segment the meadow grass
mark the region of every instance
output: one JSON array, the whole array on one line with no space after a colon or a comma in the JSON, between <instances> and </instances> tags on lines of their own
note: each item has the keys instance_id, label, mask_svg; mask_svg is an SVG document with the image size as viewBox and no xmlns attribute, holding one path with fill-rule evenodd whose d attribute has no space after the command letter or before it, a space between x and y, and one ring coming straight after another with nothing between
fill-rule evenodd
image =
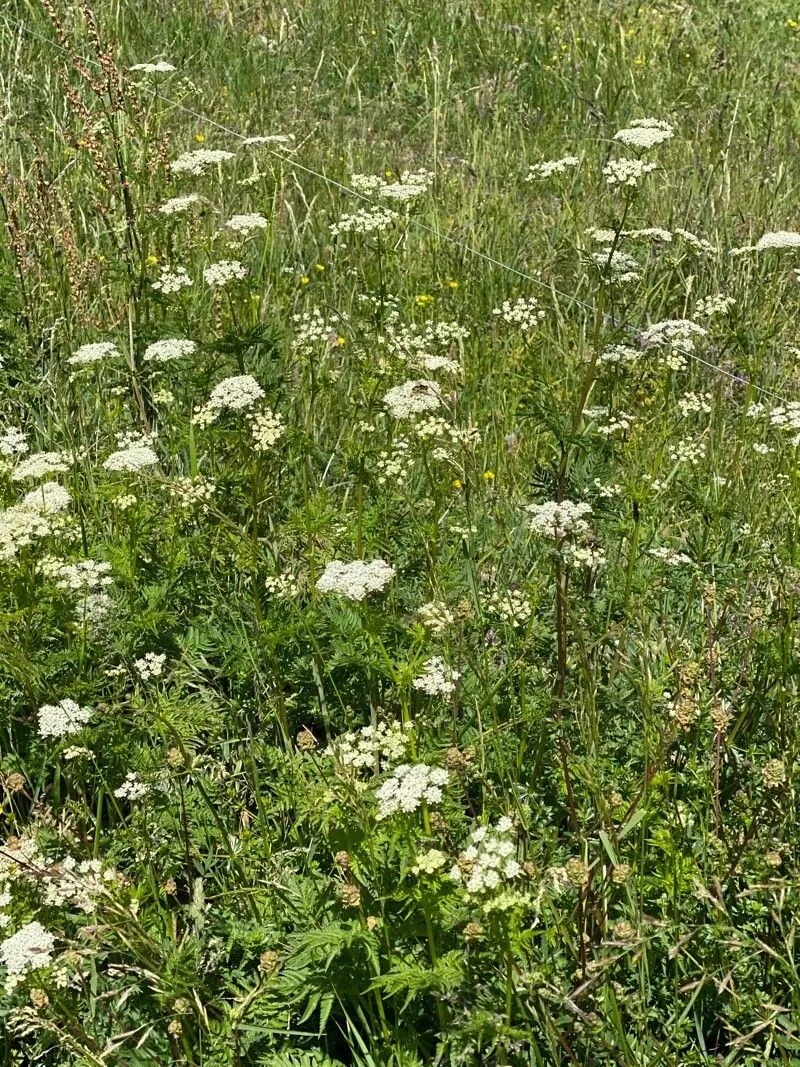
<instances>
[{"instance_id":1,"label":"meadow grass","mask_svg":"<svg viewBox=\"0 0 800 1067\"><path fill-rule=\"evenodd\" d=\"M432 1065L680 1067L800 1062L798 953L797 666L800 340L798 336L798 12L786 3L539 3L529 0L239 2L7 0L0 12L0 206L6 227L0 248L0 1040L5 1064L410 1067Z\"/></svg>"}]
</instances>

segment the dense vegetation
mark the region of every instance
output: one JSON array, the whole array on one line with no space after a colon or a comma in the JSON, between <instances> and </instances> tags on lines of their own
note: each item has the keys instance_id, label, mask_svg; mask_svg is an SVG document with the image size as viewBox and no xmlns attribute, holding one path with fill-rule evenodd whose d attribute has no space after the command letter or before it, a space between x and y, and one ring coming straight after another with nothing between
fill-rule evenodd
<instances>
[{"instance_id":1,"label":"dense vegetation","mask_svg":"<svg viewBox=\"0 0 800 1067\"><path fill-rule=\"evenodd\" d=\"M0 211L0 926L0 1042L5 1064L309 1067L743 1065L800 1062L797 811L800 377L798 175L800 16L788 3L487 0L289 0L282 8L255 0L6 0L0 12Z\"/></svg>"}]
</instances>

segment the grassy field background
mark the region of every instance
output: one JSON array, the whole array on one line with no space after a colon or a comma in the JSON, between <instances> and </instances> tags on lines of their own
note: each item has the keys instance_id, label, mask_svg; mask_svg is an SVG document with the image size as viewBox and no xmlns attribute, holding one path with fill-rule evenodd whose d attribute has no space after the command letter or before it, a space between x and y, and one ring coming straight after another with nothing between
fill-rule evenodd
<instances>
[{"instance_id":1,"label":"grassy field background","mask_svg":"<svg viewBox=\"0 0 800 1067\"><path fill-rule=\"evenodd\" d=\"M800 1062L798 948L797 655L800 398L798 179L800 12L786 3L301 2L296 4L7 0L0 12L0 210L0 947L0 1042L5 1064L307 1067L745 1065ZM615 135L654 119L663 143L635 150ZM608 166L621 157L656 164L627 184L609 184Z\"/></svg>"}]
</instances>

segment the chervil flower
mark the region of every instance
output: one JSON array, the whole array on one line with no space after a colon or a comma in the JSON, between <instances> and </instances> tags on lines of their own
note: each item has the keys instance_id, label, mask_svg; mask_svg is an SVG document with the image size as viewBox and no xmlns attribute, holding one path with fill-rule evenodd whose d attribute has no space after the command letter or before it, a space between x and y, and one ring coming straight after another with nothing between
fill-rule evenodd
<instances>
[{"instance_id":1,"label":"chervil flower","mask_svg":"<svg viewBox=\"0 0 800 1067\"><path fill-rule=\"evenodd\" d=\"M92 709L87 707L81 707L73 700L67 698L62 700L56 705L42 705L38 712L38 732L41 737L60 737L78 732L86 725L93 713Z\"/></svg>"},{"instance_id":2,"label":"chervil flower","mask_svg":"<svg viewBox=\"0 0 800 1067\"><path fill-rule=\"evenodd\" d=\"M334 593L354 601L362 601L368 594L382 591L395 575L395 569L380 558L369 562L357 561L347 563L335 560L328 564L317 582L317 590L322 593Z\"/></svg>"}]
</instances>

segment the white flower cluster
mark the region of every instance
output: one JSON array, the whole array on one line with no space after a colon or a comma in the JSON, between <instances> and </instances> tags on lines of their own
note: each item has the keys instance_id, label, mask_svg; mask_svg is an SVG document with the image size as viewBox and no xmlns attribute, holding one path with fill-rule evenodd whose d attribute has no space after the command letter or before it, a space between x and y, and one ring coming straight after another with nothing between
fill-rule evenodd
<instances>
[{"instance_id":1,"label":"white flower cluster","mask_svg":"<svg viewBox=\"0 0 800 1067\"><path fill-rule=\"evenodd\" d=\"M220 164L233 158L233 152L222 150L199 149L184 153L169 164L169 170L174 174L189 174L197 176L201 175L210 167Z\"/></svg>"},{"instance_id":2,"label":"white flower cluster","mask_svg":"<svg viewBox=\"0 0 800 1067\"><path fill-rule=\"evenodd\" d=\"M41 571L47 577L55 580L57 587L63 590L78 594L75 610L76 619L81 624L88 626L98 625L106 620L113 607L113 601L105 589L113 583L110 565L105 562L88 559L72 562L54 557L45 557L41 562Z\"/></svg>"},{"instance_id":3,"label":"white flower cluster","mask_svg":"<svg viewBox=\"0 0 800 1067\"><path fill-rule=\"evenodd\" d=\"M197 194L188 194L186 195L173 198L166 201L157 208L158 212L167 215L171 215L185 212L201 199Z\"/></svg>"},{"instance_id":4,"label":"white flower cluster","mask_svg":"<svg viewBox=\"0 0 800 1067\"><path fill-rule=\"evenodd\" d=\"M268 221L264 216L259 213L251 213L247 214L239 214L231 216L225 224L226 228L236 233L241 233L247 235L253 232L266 229L269 225Z\"/></svg>"},{"instance_id":5,"label":"white flower cluster","mask_svg":"<svg viewBox=\"0 0 800 1067\"><path fill-rule=\"evenodd\" d=\"M608 347L600 354L600 361L606 363L615 364L632 364L638 361L641 355L640 351L630 346L622 345L613 345Z\"/></svg>"},{"instance_id":6,"label":"white flower cluster","mask_svg":"<svg viewBox=\"0 0 800 1067\"><path fill-rule=\"evenodd\" d=\"M447 632L453 625L455 620L453 613L443 601L431 601L420 606L416 613L420 621L432 634L440 636Z\"/></svg>"},{"instance_id":7,"label":"white flower cluster","mask_svg":"<svg viewBox=\"0 0 800 1067\"><path fill-rule=\"evenodd\" d=\"M792 231L778 231L766 233L759 239L753 249L758 250L796 248L800 247L800 233Z\"/></svg>"},{"instance_id":8,"label":"white flower cluster","mask_svg":"<svg viewBox=\"0 0 800 1067\"><path fill-rule=\"evenodd\" d=\"M388 762L393 762L403 757L410 741L409 734L413 729L413 724L409 722L404 724L394 722L390 724L380 723L375 727L368 725L357 731L349 731L339 737L324 751L325 755L332 756L342 766L357 769L374 769L381 759Z\"/></svg>"},{"instance_id":9,"label":"white flower cluster","mask_svg":"<svg viewBox=\"0 0 800 1067\"><path fill-rule=\"evenodd\" d=\"M497 617L502 621L515 626L523 625L530 619L532 612L530 600L517 589L510 589L503 591L493 591L486 603L486 608L489 613Z\"/></svg>"},{"instance_id":10,"label":"white flower cluster","mask_svg":"<svg viewBox=\"0 0 800 1067\"><path fill-rule=\"evenodd\" d=\"M395 576L395 570L382 559L376 559L369 562L358 560L348 563L338 560L334 560L328 564L317 582L317 590L321 593L333 593L354 601L362 601L368 594L381 592Z\"/></svg>"},{"instance_id":11,"label":"white flower cluster","mask_svg":"<svg viewBox=\"0 0 800 1067\"><path fill-rule=\"evenodd\" d=\"M646 239L658 242L671 243L673 239L673 233L659 227L648 227L634 230L620 230L621 236L628 237L634 239Z\"/></svg>"},{"instance_id":12,"label":"white flower cluster","mask_svg":"<svg viewBox=\"0 0 800 1067\"><path fill-rule=\"evenodd\" d=\"M7 972L6 991L11 992L27 973L47 966L52 962L55 943L55 937L37 921L32 921L24 926L14 934L0 943L0 959Z\"/></svg>"},{"instance_id":13,"label":"white flower cluster","mask_svg":"<svg viewBox=\"0 0 800 1067\"><path fill-rule=\"evenodd\" d=\"M769 414L769 418L772 425L792 431L800 431L800 401L792 401L783 405L774 407ZM762 413L759 405L751 405L748 414L752 418Z\"/></svg>"},{"instance_id":14,"label":"white flower cluster","mask_svg":"<svg viewBox=\"0 0 800 1067\"><path fill-rule=\"evenodd\" d=\"M52 481L46 481L26 494L20 506L26 508L38 511L41 515L52 515L61 513L69 507L71 500L69 492L61 485Z\"/></svg>"},{"instance_id":15,"label":"white flower cluster","mask_svg":"<svg viewBox=\"0 0 800 1067\"><path fill-rule=\"evenodd\" d=\"M616 160L610 160L602 172L606 179L607 184L611 186L622 186L632 188L637 187L642 177L656 169L656 164L637 159L621 158Z\"/></svg>"},{"instance_id":16,"label":"white flower cluster","mask_svg":"<svg viewBox=\"0 0 800 1067\"><path fill-rule=\"evenodd\" d=\"M293 315L293 320L296 325L296 332L291 345L296 353L303 355L310 355L315 352L319 345L331 346L337 343L337 329L326 320L318 307L314 307L309 310Z\"/></svg>"},{"instance_id":17,"label":"white flower cluster","mask_svg":"<svg viewBox=\"0 0 800 1067\"><path fill-rule=\"evenodd\" d=\"M630 147L644 150L658 145L672 138L675 129L669 124L657 119L647 118L632 121L629 127L619 131L614 135L614 139Z\"/></svg>"},{"instance_id":18,"label":"white flower cluster","mask_svg":"<svg viewBox=\"0 0 800 1067\"><path fill-rule=\"evenodd\" d=\"M69 469L69 463L68 456L62 452L51 451L47 452L36 453L18 463L11 476L13 481L20 481L30 478L40 479L50 474L64 472Z\"/></svg>"},{"instance_id":19,"label":"white flower cluster","mask_svg":"<svg viewBox=\"0 0 800 1067\"><path fill-rule=\"evenodd\" d=\"M423 663L423 670L421 675L413 679L412 684L414 688L423 692L430 696L449 696L455 691L457 682L460 677L460 672L452 669L439 657L432 657Z\"/></svg>"},{"instance_id":20,"label":"white flower cluster","mask_svg":"<svg viewBox=\"0 0 800 1067\"><path fill-rule=\"evenodd\" d=\"M82 593L100 591L113 583L110 563L89 559L73 562L53 557L45 557L40 564L43 575L54 580L59 589Z\"/></svg>"},{"instance_id":21,"label":"white flower cluster","mask_svg":"<svg viewBox=\"0 0 800 1067\"><path fill-rule=\"evenodd\" d=\"M192 280L184 267L178 267L173 270L168 266L161 267L159 279L152 283L152 288L167 295L174 294L184 288L191 287L193 284Z\"/></svg>"},{"instance_id":22,"label":"white flower cluster","mask_svg":"<svg viewBox=\"0 0 800 1067\"><path fill-rule=\"evenodd\" d=\"M592 253L591 257L598 269L609 276L613 281L621 283L637 281L640 277L639 270L640 264L633 256L622 250L616 249L612 251L601 251Z\"/></svg>"},{"instance_id":23,"label":"white flower cluster","mask_svg":"<svg viewBox=\"0 0 800 1067\"><path fill-rule=\"evenodd\" d=\"M212 423L223 410L241 411L250 408L265 396L264 390L252 375L237 375L225 379L214 386L206 405L196 410L192 421L204 426Z\"/></svg>"},{"instance_id":24,"label":"white flower cluster","mask_svg":"<svg viewBox=\"0 0 800 1067\"><path fill-rule=\"evenodd\" d=\"M679 319L677 320L663 320L650 325L638 335L638 342L641 348L667 348L672 350L664 355L661 361L671 369L682 369L686 364L684 356L692 353L697 343L708 336L707 329L691 320Z\"/></svg>"},{"instance_id":25,"label":"white flower cluster","mask_svg":"<svg viewBox=\"0 0 800 1067\"><path fill-rule=\"evenodd\" d=\"M622 411L613 412L607 409L601 409L597 414L594 420L596 424L596 431L602 436L609 437L618 433L626 433L631 427L635 417ZM584 414L588 416L588 409Z\"/></svg>"},{"instance_id":26,"label":"white flower cluster","mask_svg":"<svg viewBox=\"0 0 800 1067\"><path fill-rule=\"evenodd\" d=\"M91 718L93 710L87 707L81 707L73 700L67 698L54 705L42 705L38 711L38 732L41 737L60 737L79 732Z\"/></svg>"},{"instance_id":27,"label":"white flower cluster","mask_svg":"<svg viewBox=\"0 0 800 1067\"><path fill-rule=\"evenodd\" d=\"M712 410L712 395L709 393L688 392L678 400L678 407L681 414L685 417L691 414L696 413L709 414Z\"/></svg>"},{"instance_id":28,"label":"white flower cluster","mask_svg":"<svg viewBox=\"0 0 800 1067\"><path fill-rule=\"evenodd\" d=\"M410 442L405 438L398 438L393 443L389 452L385 450L380 452L377 459L377 466L378 472L377 483L381 485L390 484L396 486L402 486L409 476L413 468L414 462L413 457L410 453Z\"/></svg>"},{"instance_id":29,"label":"white flower cluster","mask_svg":"<svg viewBox=\"0 0 800 1067\"><path fill-rule=\"evenodd\" d=\"M711 254L716 253L717 249L713 244L704 238L698 237L691 232L677 227L674 231L674 235L681 238L695 251L704 254Z\"/></svg>"},{"instance_id":30,"label":"white flower cluster","mask_svg":"<svg viewBox=\"0 0 800 1067\"><path fill-rule=\"evenodd\" d=\"M116 472L128 472L135 473L150 467L157 466L159 461L156 453L148 442L150 439L143 435L138 438L126 438L123 443L118 441L122 446L105 460L103 464L104 469Z\"/></svg>"},{"instance_id":31,"label":"white flower cluster","mask_svg":"<svg viewBox=\"0 0 800 1067\"><path fill-rule=\"evenodd\" d=\"M165 339L149 345L145 350L143 358L145 362L152 362L163 363L193 355L197 349L196 342L186 339Z\"/></svg>"},{"instance_id":32,"label":"white flower cluster","mask_svg":"<svg viewBox=\"0 0 800 1067\"><path fill-rule=\"evenodd\" d=\"M269 410L265 410L254 415L251 421L255 452L266 452L272 449L279 440L284 436L286 427L280 414Z\"/></svg>"},{"instance_id":33,"label":"white flower cluster","mask_svg":"<svg viewBox=\"0 0 800 1067\"><path fill-rule=\"evenodd\" d=\"M442 398L440 390L436 382L426 379L413 379L391 389L383 396L383 403L393 417L399 419L408 418L412 416L436 409L442 405Z\"/></svg>"},{"instance_id":34,"label":"white flower cluster","mask_svg":"<svg viewBox=\"0 0 800 1067\"><path fill-rule=\"evenodd\" d=\"M294 134L274 134L272 135L256 135L245 138L244 144L250 146L257 146L267 144L275 144L281 146L291 145L296 139Z\"/></svg>"},{"instance_id":35,"label":"white flower cluster","mask_svg":"<svg viewBox=\"0 0 800 1067\"><path fill-rule=\"evenodd\" d=\"M180 507L187 509L199 505L205 512L216 489L215 485L206 477L199 475L194 478L188 477L179 478L167 485L167 489L170 494L178 503Z\"/></svg>"},{"instance_id":36,"label":"white flower cluster","mask_svg":"<svg viewBox=\"0 0 800 1067\"><path fill-rule=\"evenodd\" d=\"M268 594L276 599L284 602L297 598L300 594L300 585L296 576L289 573L274 576L270 576L264 579L264 587Z\"/></svg>"},{"instance_id":37,"label":"white flower cluster","mask_svg":"<svg viewBox=\"0 0 800 1067\"><path fill-rule=\"evenodd\" d=\"M686 463L692 466L696 466L704 457L706 453L706 447L702 440L698 439L684 439L679 441L669 449L668 456L671 461L675 463Z\"/></svg>"},{"instance_id":38,"label":"white flower cluster","mask_svg":"<svg viewBox=\"0 0 800 1067\"><path fill-rule=\"evenodd\" d=\"M517 848L514 838L513 822L508 816L500 817L494 828L480 826L470 835L471 843L459 856L458 862L450 871L452 879L462 884L469 895L478 895L495 890L505 882L511 882L522 874L522 868L516 858Z\"/></svg>"},{"instance_id":39,"label":"white flower cluster","mask_svg":"<svg viewBox=\"0 0 800 1067\"><path fill-rule=\"evenodd\" d=\"M368 234L376 232L382 232L390 228L400 217L397 212L383 207L374 207L367 209L361 209L354 213L342 216L338 222L330 225L330 232L332 237L336 238L343 234Z\"/></svg>"},{"instance_id":40,"label":"white flower cluster","mask_svg":"<svg viewBox=\"0 0 800 1067\"><path fill-rule=\"evenodd\" d=\"M156 62L144 63L135 64L128 68L131 71L141 72L145 74L164 74L173 72L176 70L175 66L165 61L161 60Z\"/></svg>"},{"instance_id":41,"label":"white flower cluster","mask_svg":"<svg viewBox=\"0 0 800 1067\"><path fill-rule=\"evenodd\" d=\"M166 661L166 655L147 652L145 656L134 661L134 667L142 680L147 681L153 678L162 676L164 665Z\"/></svg>"},{"instance_id":42,"label":"white flower cluster","mask_svg":"<svg viewBox=\"0 0 800 1067\"><path fill-rule=\"evenodd\" d=\"M0 456L9 457L26 453L30 449L24 434L19 427L10 426L0 430Z\"/></svg>"},{"instance_id":43,"label":"white flower cluster","mask_svg":"<svg viewBox=\"0 0 800 1067\"><path fill-rule=\"evenodd\" d=\"M222 260L208 266L203 271L203 276L205 283L213 288L222 288L230 282L244 279L248 273L248 268L238 261L232 260Z\"/></svg>"},{"instance_id":44,"label":"white flower cluster","mask_svg":"<svg viewBox=\"0 0 800 1067\"><path fill-rule=\"evenodd\" d=\"M113 356L118 357L120 353L116 345L111 342L98 342L86 344L82 346L78 349L68 358L67 362L72 365L87 365L99 362L108 357Z\"/></svg>"},{"instance_id":45,"label":"white flower cluster","mask_svg":"<svg viewBox=\"0 0 800 1067\"><path fill-rule=\"evenodd\" d=\"M383 176L356 174L351 175L351 188L365 195L377 195L383 198L400 202L405 202L413 199L425 193L432 185L435 177L434 173L424 169L416 172L406 170L401 173L399 182L388 182Z\"/></svg>"},{"instance_id":46,"label":"white flower cluster","mask_svg":"<svg viewBox=\"0 0 800 1067\"><path fill-rule=\"evenodd\" d=\"M649 550L649 555L670 566L675 566L689 564L693 563L691 558L686 554L668 546L662 546Z\"/></svg>"},{"instance_id":47,"label":"white flower cluster","mask_svg":"<svg viewBox=\"0 0 800 1067\"><path fill-rule=\"evenodd\" d=\"M526 509L531 515L530 528L532 532L557 540L570 536L583 536L589 532L589 526L584 517L592 512L589 503L564 500L560 502L550 501L540 504L529 505Z\"/></svg>"},{"instance_id":48,"label":"white flower cluster","mask_svg":"<svg viewBox=\"0 0 800 1067\"><path fill-rule=\"evenodd\" d=\"M43 902L47 906L61 907L67 904L86 913L91 913L97 909L97 898L106 893L109 883L118 881L120 876L113 868L105 868L99 859L79 861L70 855L58 862L49 864L40 876L45 886ZM66 756L66 748L62 754Z\"/></svg>"},{"instance_id":49,"label":"white flower cluster","mask_svg":"<svg viewBox=\"0 0 800 1067\"><path fill-rule=\"evenodd\" d=\"M502 318L505 322L519 326L523 331L533 331L546 316L546 312L539 307L539 303L535 297L521 297L514 301L506 300L500 306L493 309L493 314Z\"/></svg>"},{"instance_id":50,"label":"white flower cluster","mask_svg":"<svg viewBox=\"0 0 800 1067\"><path fill-rule=\"evenodd\" d=\"M147 785L136 772L128 772L124 781L121 786L114 790L114 795L121 799L126 799L132 801L141 799L148 795L149 790Z\"/></svg>"},{"instance_id":51,"label":"white flower cluster","mask_svg":"<svg viewBox=\"0 0 800 1067\"><path fill-rule=\"evenodd\" d=\"M410 765L404 764L397 767L390 778L381 785L375 794L378 802L378 821L397 813L410 813L417 810L424 803L431 805L440 803L443 797L443 787L447 784L448 774L446 770L422 764Z\"/></svg>"},{"instance_id":52,"label":"white flower cluster","mask_svg":"<svg viewBox=\"0 0 800 1067\"><path fill-rule=\"evenodd\" d=\"M575 156L567 156L557 160L541 162L530 166L526 181L533 181L538 178L548 178L555 174L561 174L579 165L580 161L579 157Z\"/></svg>"},{"instance_id":53,"label":"white flower cluster","mask_svg":"<svg viewBox=\"0 0 800 1067\"><path fill-rule=\"evenodd\" d=\"M21 505L16 505L0 511L0 560L8 560L14 557L20 549L31 545L35 539L47 536L53 531L51 524L45 516L35 509Z\"/></svg>"},{"instance_id":54,"label":"white flower cluster","mask_svg":"<svg viewBox=\"0 0 800 1067\"><path fill-rule=\"evenodd\" d=\"M728 296L722 293L719 293L698 301L695 310L696 314L710 317L727 314L736 304L736 299Z\"/></svg>"}]
</instances>

